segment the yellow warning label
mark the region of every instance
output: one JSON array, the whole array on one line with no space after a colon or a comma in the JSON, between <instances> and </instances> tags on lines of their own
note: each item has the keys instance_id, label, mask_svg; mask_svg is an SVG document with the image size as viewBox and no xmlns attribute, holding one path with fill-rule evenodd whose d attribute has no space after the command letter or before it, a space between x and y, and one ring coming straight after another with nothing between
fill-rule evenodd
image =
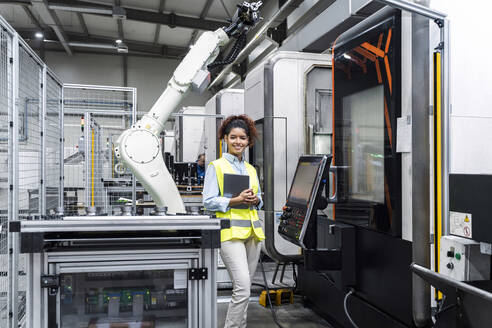
<instances>
[{"instance_id":1,"label":"yellow warning label","mask_svg":"<svg viewBox=\"0 0 492 328\"><path fill-rule=\"evenodd\" d=\"M466 222L470 222L470 218L469 220L468 216L466 216L464 221Z\"/></svg>"}]
</instances>

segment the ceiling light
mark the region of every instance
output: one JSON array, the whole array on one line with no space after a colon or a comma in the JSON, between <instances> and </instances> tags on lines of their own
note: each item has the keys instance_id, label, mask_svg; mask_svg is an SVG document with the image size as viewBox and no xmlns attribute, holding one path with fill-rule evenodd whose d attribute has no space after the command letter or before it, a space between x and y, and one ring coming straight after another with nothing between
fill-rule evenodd
<instances>
[{"instance_id":1,"label":"ceiling light","mask_svg":"<svg viewBox=\"0 0 492 328\"><path fill-rule=\"evenodd\" d=\"M122 42L118 44L117 43L116 49L118 53L128 53L128 48L126 44Z\"/></svg>"},{"instance_id":2,"label":"ceiling light","mask_svg":"<svg viewBox=\"0 0 492 328\"><path fill-rule=\"evenodd\" d=\"M44 37L43 33L41 32L36 32L35 35L36 38L40 39Z\"/></svg>"},{"instance_id":3,"label":"ceiling light","mask_svg":"<svg viewBox=\"0 0 492 328\"><path fill-rule=\"evenodd\" d=\"M347 54L343 54L343 57L347 59L351 59L351 56Z\"/></svg>"},{"instance_id":4,"label":"ceiling light","mask_svg":"<svg viewBox=\"0 0 492 328\"><path fill-rule=\"evenodd\" d=\"M123 41L120 39L118 39L114 42L116 42L116 44L121 44Z\"/></svg>"}]
</instances>

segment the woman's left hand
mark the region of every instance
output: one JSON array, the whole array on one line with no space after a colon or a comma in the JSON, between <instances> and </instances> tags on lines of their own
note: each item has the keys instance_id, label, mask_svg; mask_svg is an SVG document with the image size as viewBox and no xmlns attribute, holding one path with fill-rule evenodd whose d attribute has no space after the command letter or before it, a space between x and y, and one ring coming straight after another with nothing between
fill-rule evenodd
<instances>
[{"instance_id":1,"label":"woman's left hand","mask_svg":"<svg viewBox=\"0 0 492 328\"><path fill-rule=\"evenodd\" d=\"M257 205L259 202L259 197L258 199L257 195L251 195L246 198L246 202L250 205Z\"/></svg>"}]
</instances>

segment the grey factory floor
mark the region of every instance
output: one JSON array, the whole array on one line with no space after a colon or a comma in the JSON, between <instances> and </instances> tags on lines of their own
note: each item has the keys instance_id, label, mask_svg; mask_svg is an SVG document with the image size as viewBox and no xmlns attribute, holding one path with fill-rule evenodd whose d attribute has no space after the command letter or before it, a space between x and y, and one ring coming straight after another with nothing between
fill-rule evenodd
<instances>
[{"instance_id":1,"label":"grey factory floor","mask_svg":"<svg viewBox=\"0 0 492 328\"><path fill-rule=\"evenodd\" d=\"M310 309L303 306L301 297L295 296L293 304L287 304L274 307L279 323L285 328L295 327L312 328L331 327L326 321ZM248 311L248 327L257 328L278 327L273 320L271 310L260 305L258 301L261 292L263 288L254 284L259 284L264 285L264 282L260 266L259 264L253 280L252 293L250 300ZM287 286L293 286L294 282L292 272L292 268L287 268L284 276L283 283L279 283L280 271L278 273L275 286L272 282L276 264L268 261L264 266L267 279L270 288L284 288ZM222 328L224 325L228 304L231 294L230 286L225 285L218 291L217 318L218 328Z\"/></svg>"}]
</instances>

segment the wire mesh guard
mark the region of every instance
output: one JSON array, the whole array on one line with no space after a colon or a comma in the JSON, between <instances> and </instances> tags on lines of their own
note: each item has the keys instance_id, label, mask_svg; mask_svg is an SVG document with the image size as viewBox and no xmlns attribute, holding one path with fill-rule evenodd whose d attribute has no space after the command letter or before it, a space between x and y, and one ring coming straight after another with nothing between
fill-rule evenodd
<instances>
[{"instance_id":1,"label":"wire mesh guard","mask_svg":"<svg viewBox=\"0 0 492 328\"><path fill-rule=\"evenodd\" d=\"M65 140L64 159L65 180L64 185L64 207L65 215L92 214L105 214L120 213L122 204L132 201L134 194L132 183L133 175L126 173L119 173L114 170L117 161L114 155L114 145L120 134L132 124L133 110L133 90L113 90L109 87L103 90L99 89L91 89L90 86L73 88L64 86L64 136Z\"/></svg>"},{"instance_id":2,"label":"wire mesh guard","mask_svg":"<svg viewBox=\"0 0 492 328\"><path fill-rule=\"evenodd\" d=\"M41 167L41 151L42 143L41 139L42 125L42 110L41 106L42 92L41 86L42 80L42 68L22 46L19 50L19 97L18 101L19 115L18 123L19 131L19 211L20 219L25 218L28 216L39 216L41 203L40 197Z\"/></svg>"},{"instance_id":3,"label":"wire mesh guard","mask_svg":"<svg viewBox=\"0 0 492 328\"><path fill-rule=\"evenodd\" d=\"M18 140L19 150L18 159L19 163L18 188L19 192L18 197L19 205L18 203L19 219L26 219L28 218L39 219L42 213L41 212L42 201L41 196L42 178L41 174L42 148L42 124L43 120L42 109L42 67L29 53L24 47L19 47L19 79L18 102ZM17 308L19 321L25 315L27 282L26 276L27 258L25 254L19 254L17 271L18 288L17 292L18 296Z\"/></svg>"},{"instance_id":4,"label":"wire mesh guard","mask_svg":"<svg viewBox=\"0 0 492 328\"><path fill-rule=\"evenodd\" d=\"M62 86L51 76L47 75L46 80L46 109L44 133L45 139L44 141L45 145L44 149L45 153L45 174L46 210L45 215L51 215L56 213L56 209L60 206L60 180L62 175L60 161L60 157L61 149L60 145L62 141L61 129L62 97Z\"/></svg>"},{"instance_id":5,"label":"wire mesh guard","mask_svg":"<svg viewBox=\"0 0 492 328\"><path fill-rule=\"evenodd\" d=\"M8 205L9 199L8 192L9 180L8 182L9 164L9 145L8 140L9 112L12 107L12 97L10 91L12 88L12 68L9 59L12 55L12 38L3 27L0 27L0 226L5 227L8 220ZM8 323L8 295L9 286L8 282L9 276L9 270L8 235L3 230L0 234L0 327L7 327Z\"/></svg>"}]
</instances>

